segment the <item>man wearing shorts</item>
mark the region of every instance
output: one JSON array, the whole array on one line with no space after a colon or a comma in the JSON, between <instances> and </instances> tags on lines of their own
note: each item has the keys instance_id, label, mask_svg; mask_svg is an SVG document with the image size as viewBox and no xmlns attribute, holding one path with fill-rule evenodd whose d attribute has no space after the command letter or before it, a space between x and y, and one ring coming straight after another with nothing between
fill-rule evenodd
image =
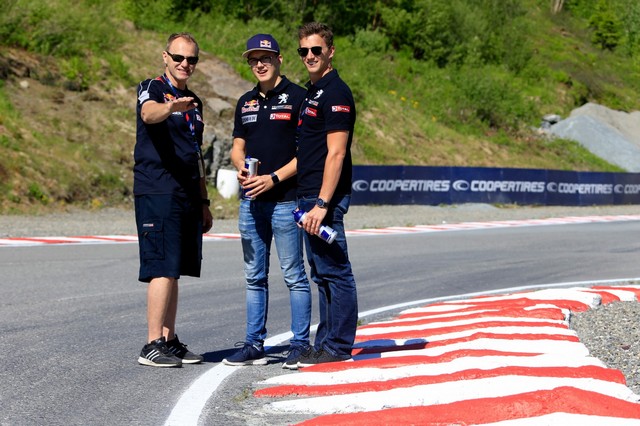
<instances>
[{"instance_id":1,"label":"man wearing shorts","mask_svg":"<svg viewBox=\"0 0 640 426\"><path fill-rule=\"evenodd\" d=\"M161 76L141 82L138 87L137 118L137 135L134 153L134 188L136 221L138 233L140 262L139 281L147 283L147 302L148 342L142 349L138 359L139 364L160 367L179 367L184 363L199 363L204 359L188 350L175 333L175 328L178 300L178 281L181 275L200 277L202 250L202 234L210 230L212 225L201 153L202 138L204 126L201 100L187 88L187 81L195 70L199 51L198 44L189 33L179 33L170 35L162 55L166 71Z\"/></svg>"}]
</instances>

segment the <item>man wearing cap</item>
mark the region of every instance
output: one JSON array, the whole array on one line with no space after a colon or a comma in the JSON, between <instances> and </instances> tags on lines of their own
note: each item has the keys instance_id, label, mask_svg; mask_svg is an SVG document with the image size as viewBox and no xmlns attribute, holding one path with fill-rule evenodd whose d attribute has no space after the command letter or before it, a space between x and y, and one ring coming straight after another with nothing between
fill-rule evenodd
<instances>
[{"instance_id":1,"label":"man wearing cap","mask_svg":"<svg viewBox=\"0 0 640 426\"><path fill-rule=\"evenodd\" d=\"M269 295L268 281L271 240L275 239L275 245L284 280L289 290L291 314L291 338L288 356L282 368L297 368L297 358L309 348L309 333L311 310L311 297L309 284L304 267L302 233L295 222L292 213L296 206L296 129L300 107L304 99L305 90L289 81L280 71L283 59L277 42L270 34L256 34L247 41L246 51L242 53L258 82L255 88L242 96L236 105L231 159L238 172L237 176L245 195L240 202L239 215L239 225L245 265L247 326L245 341L239 343L241 349L222 361L228 365L263 365L267 363L263 346L267 333L266 327ZM260 160L257 176L249 177L245 162L246 156Z\"/></svg>"}]
</instances>

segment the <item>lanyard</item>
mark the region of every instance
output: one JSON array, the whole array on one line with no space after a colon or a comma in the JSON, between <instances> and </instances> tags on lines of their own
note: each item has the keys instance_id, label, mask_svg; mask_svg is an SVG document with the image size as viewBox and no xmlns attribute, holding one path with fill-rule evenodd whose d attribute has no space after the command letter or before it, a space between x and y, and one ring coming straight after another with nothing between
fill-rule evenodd
<instances>
[{"instance_id":1,"label":"lanyard","mask_svg":"<svg viewBox=\"0 0 640 426\"><path fill-rule=\"evenodd\" d=\"M186 110L183 115L189 127L192 137L194 148L198 156L198 165L200 177L205 177L204 163L200 147L196 136L195 125L195 112L192 120ZM168 84L172 91L176 99L180 97L177 91L171 82L169 78L168 79L164 73L162 76L163 81Z\"/></svg>"}]
</instances>

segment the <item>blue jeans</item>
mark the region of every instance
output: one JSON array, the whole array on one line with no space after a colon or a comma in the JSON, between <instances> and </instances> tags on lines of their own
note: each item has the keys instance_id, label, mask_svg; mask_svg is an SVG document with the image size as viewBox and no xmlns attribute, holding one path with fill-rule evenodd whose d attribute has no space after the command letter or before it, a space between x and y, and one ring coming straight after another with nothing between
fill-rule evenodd
<instances>
[{"instance_id":1,"label":"blue jeans","mask_svg":"<svg viewBox=\"0 0 640 426\"><path fill-rule=\"evenodd\" d=\"M268 313L269 290L268 282L271 241L274 239L282 273L290 294L291 320L291 330L294 336L290 341L291 345L309 345L309 333L311 313L311 299L310 286L304 269L302 231L294 221L292 213L296 206L295 202L274 202L241 200L239 212L239 228L245 263L247 325L246 343L263 345L267 332L266 326Z\"/></svg>"},{"instance_id":2,"label":"blue jeans","mask_svg":"<svg viewBox=\"0 0 640 426\"><path fill-rule=\"evenodd\" d=\"M349 259L343 219L348 210L351 197L347 196L335 196L331 201L323 224L331 227L337 232L337 236L332 244L328 244L319 237L304 232L304 238L310 270L311 278L318 286L319 300L319 323L314 344L315 349L323 349L333 355L345 359L350 358L357 326L358 314L356 285ZM304 197L298 199L298 208L309 212L315 205L317 197Z\"/></svg>"}]
</instances>

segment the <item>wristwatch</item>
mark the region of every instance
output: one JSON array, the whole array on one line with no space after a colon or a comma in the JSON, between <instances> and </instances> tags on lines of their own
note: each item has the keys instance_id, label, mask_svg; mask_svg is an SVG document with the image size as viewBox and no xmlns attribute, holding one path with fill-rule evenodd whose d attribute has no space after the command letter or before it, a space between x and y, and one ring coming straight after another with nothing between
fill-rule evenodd
<instances>
[{"instance_id":1,"label":"wristwatch","mask_svg":"<svg viewBox=\"0 0 640 426\"><path fill-rule=\"evenodd\" d=\"M327 203L321 198L317 198L316 204L319 208L326 209L327 207Z\"/></svg>"},{"instance_id":2,"label":"wristwatch","mask_svg":"<svg viewBox=\"0 0 640 426\"><path fill-rule=\"evenodd\" d=\"M280 181L279 177L277 176L275 172L274 172L270 174L272 180L274 184L274 185L279 183Z\"/></svg>"}]
</instances>

